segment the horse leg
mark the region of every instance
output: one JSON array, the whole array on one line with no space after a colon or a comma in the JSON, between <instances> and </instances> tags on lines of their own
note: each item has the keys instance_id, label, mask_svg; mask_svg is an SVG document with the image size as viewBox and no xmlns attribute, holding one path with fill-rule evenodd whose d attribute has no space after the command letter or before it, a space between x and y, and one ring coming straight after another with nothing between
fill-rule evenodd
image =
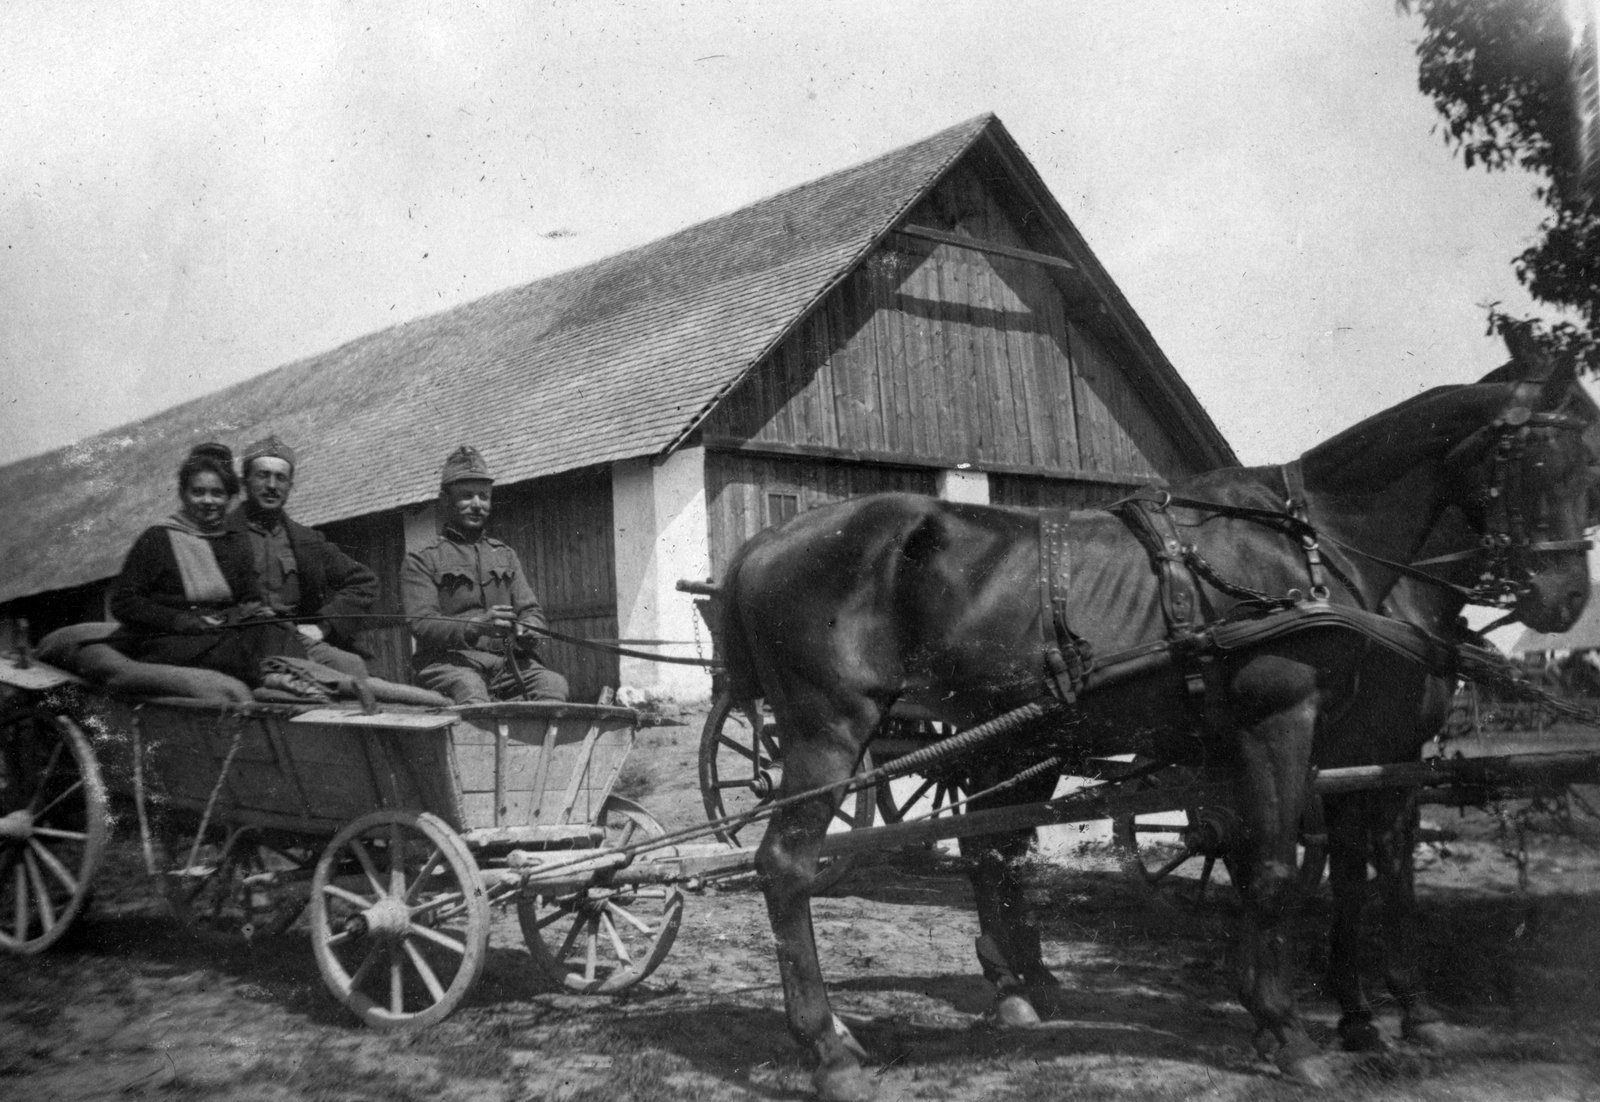
<instances>
[{"instance_id":1,"label":"horse leg","mask_svg":"<svg viewBox=\"0 0 1600 1102\"><path fill-rule=\"evenodd\" d=\"M1402 1037L1432 1047L1444 1047L1443 1018L1426 999L1419 966L1419 942L1415 910L1414 853L1417 801L1414 792L1372 793L1382 825L1374 840L1378 886L1382 901L1381 937L1386 983L1402 1009Z\"/></svg>"},{"instance_id":2,"label":"horse leg","mask_svg":"<svg viewBox=\"0 0 1600 1102\"><path fill-rule=\"evenodd\" d=\"M1332 1086L1334 1078L1326 1057L1309 1036L1299 1016L1292 989L1293 953L1288 928L1298 896L1296 853L1298 827L1306 796L1306 777L1316 709L1315 696L1310 693L1256 721L1242 732L1238 775L1238 804L1245 826L1241 865L1245 872L1239 934L1240 998L1257 1023L1256 1049L1275 1062L1285 1076L1316 1087Z\"/></svg>"},{"instance_id":3,"label":"horse leg","mask_svg":"<svg viewBox=\"0 0 1600 1102\"><path fill-rule=\"evenodd\" d=\"M960 853L971 863L969 875L973 887L980 931L975 946L984 977L996 988L995 1018L1004 1026L1020 1027L1037 1024L1040 1020L1033 998L1058 986L1057 978L1043 964L1040 936L1027 907L1017 862L1029 851L1035 833L1030 829L960 839ZM970 806L973 810L1030 800L1047 799L1056 782L1054 774L1029 783L987 800L974 800ZM1000 779L986 777L973 783L983 787Z\"/></svg>"},{"instance_id":4,"label":"horse leg","mask_svg":"<svg viewBox=\"0 0 1600 1102\"><path fill-rule=\"evenodd\" d=\"M866 1053L830 1008L815 945L810 898L823 838L838 799L824 796L779 809L774 815L757 852L756 862L775 938L788 1027L799 1043L813 1052L819 1064L813 1078L819 1097L824 1102L865 1102L874 1096L873 1082L859 1066ZM856 717L841 714L824 702L803 711L804 728L794 713L783 716L784 772L779 797L845 781L853 775L863 746L878 720L875 705L863 700Z\"/></svg>"},{"instance_id":5,"label":"horse leg","mask_svg":"<svg viewBox=\"0 0 1600 1102\"><path fill-rule=\"evenodd\" d=\"M1366 794L1325 798L1324 805L1329 850L1329 875L1333 898L1333 911L1327 979L1342 1012L1337 1029L1343 1046L1347 1051L1369 1051L1384 1048L1383 1037L1373 1021L1373 1011L1365 995L1361 972L1361 915L1367 893L1370 808Z\"/></svg>"}]
</instances>

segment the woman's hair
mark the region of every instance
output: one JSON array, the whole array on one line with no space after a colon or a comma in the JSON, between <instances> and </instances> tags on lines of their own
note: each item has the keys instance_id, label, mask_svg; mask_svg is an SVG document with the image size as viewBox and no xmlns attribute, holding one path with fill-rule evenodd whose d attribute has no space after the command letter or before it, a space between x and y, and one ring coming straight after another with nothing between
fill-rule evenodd
<instances>
[{"instance_id":1,"label":"woman's hair","mask_svg":"<svg viewBox=\"0 0 1600 1102\"><path fill-rule=\"evenodd\" d=\"M225 491L230 497L238 493L240 488L239 479L234 470L231 450L221 443L208 442L194 446L178 470L178 488L181 495L193 476L202 472L210 472L218 475Z\"/></svg>"}]
</instances>

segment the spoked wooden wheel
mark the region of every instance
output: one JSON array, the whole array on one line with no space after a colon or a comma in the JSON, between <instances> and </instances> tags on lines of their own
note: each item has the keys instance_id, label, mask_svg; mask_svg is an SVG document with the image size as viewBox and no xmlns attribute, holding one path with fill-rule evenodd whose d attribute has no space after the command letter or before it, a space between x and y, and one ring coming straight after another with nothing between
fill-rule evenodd
<instances>
[{"instance_id":1,"label":"spoked wooden wheel","mask_svg":"<svg viewBox=\"0 0 1600 1102\"><path fill-rule=\"evenodd\" d=\"M89 740L75 722L41 707L19 707L0 714L0 950L23 955L40 953L61 938L86 907L93 876L105 848L108 831L107 795Z\"/></svg>"},{"instance_id":2,"label":"spoked wooden wheel","mask_svg":"<svg viewBox=\"0 0 1600 1102\"><path fill-rule=\"evenodd\" d=\"M548 986L589 994L613 993L634 985L652 973L669 952L681 922L683 896L679 889L656 885L597 887L553 895L524 894L518 898L518 918L536 971ZM596 822L607 830L606 848L616 848L664 836L664 828L637 803L610 795L603 806Z\"/></svg>"},{"instance_id":3,"label":"spoked wooden wheel","mask_svg":"<svg viewBox=\"0 0 1600 1102\"><path fill-rule=\"evenodd\" d=\"M444 822L431 814L381 809L345 826L324 851L314 874L309 911L313 949L323 978L336 997L368 1024L380 1028L420 1027L440 1020L458 1005L480 974L487 951L490 915L487 897L475 861L465 844Z\"/></svg>"},{"instance_id":4,"label":"spoked wooden wheel","mask_svg":"<svg viewBox=\"0 0 1600 1102\"><path fill-rule=\"evenodd\" d=\"M704 806L710 822L758 809L774 799L782 780L781 748L775 723L762 713L760 731L753 730L748 716L736 706L726 691L716 698L702 733L699 762L700 784ZM834 817L849 830L872 826L874 813L874 792L867 788L845 796ZM745 824L715 830L717 839L736 846L755 847L767 827L765 818ZM828 859L813 882L813 892L824 892L844 878L850 867L849 858ZM858 772L872 768L871 753L864 755Z\"/></svg>"},{"instance_id":5,"label":"spoked wooden wheel","mask_svg":"<svg viewBox=\"0 0 1600 1102\"><path fill-rule=\"evenodd\" d=\"M1184 811L1185 823L1169 823L1170 814L1154 816L1122 816L1113 820L1113 843L1119 852L1124 870L1136 884L1154 888L1190 862L1199 861L1201 865L1194 899L1196 903L1203 901L1217 861L1227 859L1228 849L1240 831L1237 817L1227 808L1191 808ZM1154 844L1149 841L1152 834L1163 840Z\"/></svg>"},{"instance_id":6,"label":"spoked wooden wheel","mask_svg":"<svg viewBox=\"0 0 1600 1102\"><path fill-rule=\"evenodd\" d=\"M935 772L930 774L916 774L881 782L875 788L875 800L878 812L886 824L900 823L909 815L932 816L943 814L961 814L966 808L959 803L968 795L966 778L951 773ZM881 738L883 745L910 752L955 733L947 725L932 721L891 719ZM879 766L892 762L894 758L881 751L877 756Z\"/></svg>"},{"instance_id":7,"label":"spoked wooden wheel","mask_svg":"<svg viewBox=\"0 0 1600 1102\"><path fill-rule=\"evenodd\" d=\"M604 844L607 849L620 849L634 843L643 842L662 837L667 831L644 807L633 801L613 794L607 796L595 820L606 832Z\"/></svg>"},{"instance_id":8,"label":"spoked wooden wheel","mask_svg":"<svg viewBox=\"0 0 1600 1102\"><path fill-rule=\"evenodd\" d=\"M1124 870L1137 885L1155 888L1179 870L1197 861L1201 864L1194 902L1202 902L1218 859L1226 864L1242 828L1233 810L1220 807L1185 808L1183 825L1168 822L1171 816L1122 816L1113 820L1113 845L1119 852ZM1326 833L1323 825L1321 801L1313 797L1302 817L1298 853L1300 891L1309 894L1319 887L1326 864ZM1164 840L1151 844L1151 835Z\"/></svg>"},{"instance_id":9,"label":"spoked wooden wheel","mask_svg":"<svg viewBox=\"0 0 1600 1102\"><path fill-rule=\"evenodd\" d=\"M670 950L681 922L684 897L678 888L660 885L591 887L556 896L524 895L518 899L518 918L536 971L547 985L585 994L609 994L628 988L652 974Z\"/></svg>"},{"instance_id":10,"label":"spoked wooden wheel","mask_svg":"<svg viewBox=\"0 0 1600 1102\"><path fill-rule=\"evenodd\" d=\"M199 933L239 936L246 940L282 935L305 910L313 854L261 845L249 827L230 833L221 845L201 845L193 865L171 868L163 879L168 906L179 923ZM186 860L190 850L180 843L172 848L180 863Z\"/></svg>"}]
</instances>

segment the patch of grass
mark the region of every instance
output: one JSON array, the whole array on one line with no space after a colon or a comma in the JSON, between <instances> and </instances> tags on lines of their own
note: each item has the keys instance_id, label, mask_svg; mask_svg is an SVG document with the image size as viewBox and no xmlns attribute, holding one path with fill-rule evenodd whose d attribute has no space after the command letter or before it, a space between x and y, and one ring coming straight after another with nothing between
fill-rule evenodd
<instances>
[{"instance_id":1,"label":"patch of grass","mask_svg":"<svg viewBox=\"0 0 1600 1102\"><path fill-rule=\"evenodd\" d=\"M294 1063L280 1059L262 1060L244 1072L240 1079L277 1083L292 1097L311 1102L436 1102L446 1082L438 1075L403 1077L393 1072L362 1065L350 1057L315 1045Z\"/></svg>"},{"instance_id":2,"label":"patch of grass","mask_svg":"<svg viewBox=\"0 0 1600 1102\"><path fill-rule=\"evenodd\" d=\"M440 1074L448 1079L498 1080L505 1076L510 1068L510 1059L505 1045L490 1041L451 1046L438 1054L438 1069Z\"/></svg>"},{"instance_id":3,"label":"patch of grass","mask_svg":"<svg viewBox=\"0 0 1600 1102\"><path fill-rule=\"evenodd\" d=\"M3 1013L4 1020L29 1028L40 1030L48 1029L61 1016L62 1008L61 1004L51 1004L39 999L32 999L19 1005L6 1008Z\"/></svg>"},{"instance_id":4,"label":"patch of grass","mask_svg":"<svg viewBox=\"0 0 1600 1102\"><path fill-rule=\"evenodd\" d=\"M606 1071L604 1084L583 1086L569 1094L563 1094L563 1102L676 1102L684 1096L682 1086L673 1082L669 1074L671 1069L662 1065L677 1063L659 1053L642 1052L617 1057Z\"/></svg>"}]
</instances>

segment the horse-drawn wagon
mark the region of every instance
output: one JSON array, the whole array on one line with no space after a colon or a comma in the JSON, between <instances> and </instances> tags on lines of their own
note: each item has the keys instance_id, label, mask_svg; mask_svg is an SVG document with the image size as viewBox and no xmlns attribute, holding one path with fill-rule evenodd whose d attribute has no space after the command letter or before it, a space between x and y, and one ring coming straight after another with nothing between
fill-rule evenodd
<instances>
[{"instance_id":1,"label":"horse-drawn wagon","mask_svg":"<svg viewBox=\"0 0 1600 1102\"><path fill-rule=\"evenodd\" d=\"M725 602L716 633L726 681L703 738L702 775L711 822L667 833L609 793L635 723L625 709L513 705L365 714L353 709L195 711L158 701L103 729L115 776L103 783L97 745L31 670L7 667L23 694L7 714L0 801L0 927L14 952L42 949L82 908L107 829L109 792L131 798L147 838L146 777L160 776L165 818L195 827L186 853L168 869L185 913L208 893L254 905L254 891L308 880L313 950L334 995L374 1025L424 1024L449 1012L481 969L490 904L516 902L535 961L568 987L607 991L647 974L664 955L679 920L683 879L759 867L774 926L791 1030L814 1048L823 1098L870 1095L848 1032L829 1011L806 907L822 859L946 838L970 839L981 962L1006 1025L1037 1021L1027 992L1050 986L1015 865L1033 826L1193 809L1183 848L1209 858L1232 856L1243 891L1244 1002L1258 1023L1257 1048L1290 1076L1317 1084L1329 1075L1292 1002L1284 927L1306 797L1326 797L1335 865L1334 980L1347 1047L1381 1044L1349 956L1369 857L1390 903L1408 918L1410 818L1388 792L1479 802L1488 792L1547 788L1600 777L1597 752L1417 760L1417 730L1443 721L1449 683L1461 676L1503 680L1504 666L1454 627L1465 603L1499 603L1529 624L1556 631L1576 618L1589 594L1586 553L1598 495L1583 434L1599 426L1590 411L1571 412L1573 377L1544 369L1431 392L1373 418L1282 467L1215 473L1178 492L1141 493L1093 515L955 506L912 495L882 495L814 511L745 545L714 596ZM1401 944L1388 977L1408 1037L1424 1038L1437 1021ZM917 818L886 783L915 773L938 807ZM1058 777L1115 758L1099 785L1056 796ZM772 817L759 850L690 840L712 834L738 843L746 826ZM183 766L165 764L172 746L186 747ZM827 833L842 807L852 829Z\"/></svg>"},{"instance_id":2,"label":"horse-drawn wagon","mask_svg":"<svg viewBox=\"0 0 1600 1102\"><path fill-rule=\"evenodd\" d=\"M625 856L636 841L665 834L649 812L611 791L636 736L638 716L626 707L510 702L436 709L399 707L368 713L355 706L256 704L222 706L181 699L121 700L89 692L71 675L17 655L0 658L0 905L0 950L36 954L60 939L87 907L114 820L136 823L147 867L183 921L249 936L283 930L305 913L319 970L333 995L370 1025L389 1028L424 1025L448 1014L468 992L484 967L492 906L514 904L534 966L550 984L581 992L616 992L648 976L670 950L682 916L682 883L727 847L664 847L635 863Z\"/></svg>"}]
</instances>

